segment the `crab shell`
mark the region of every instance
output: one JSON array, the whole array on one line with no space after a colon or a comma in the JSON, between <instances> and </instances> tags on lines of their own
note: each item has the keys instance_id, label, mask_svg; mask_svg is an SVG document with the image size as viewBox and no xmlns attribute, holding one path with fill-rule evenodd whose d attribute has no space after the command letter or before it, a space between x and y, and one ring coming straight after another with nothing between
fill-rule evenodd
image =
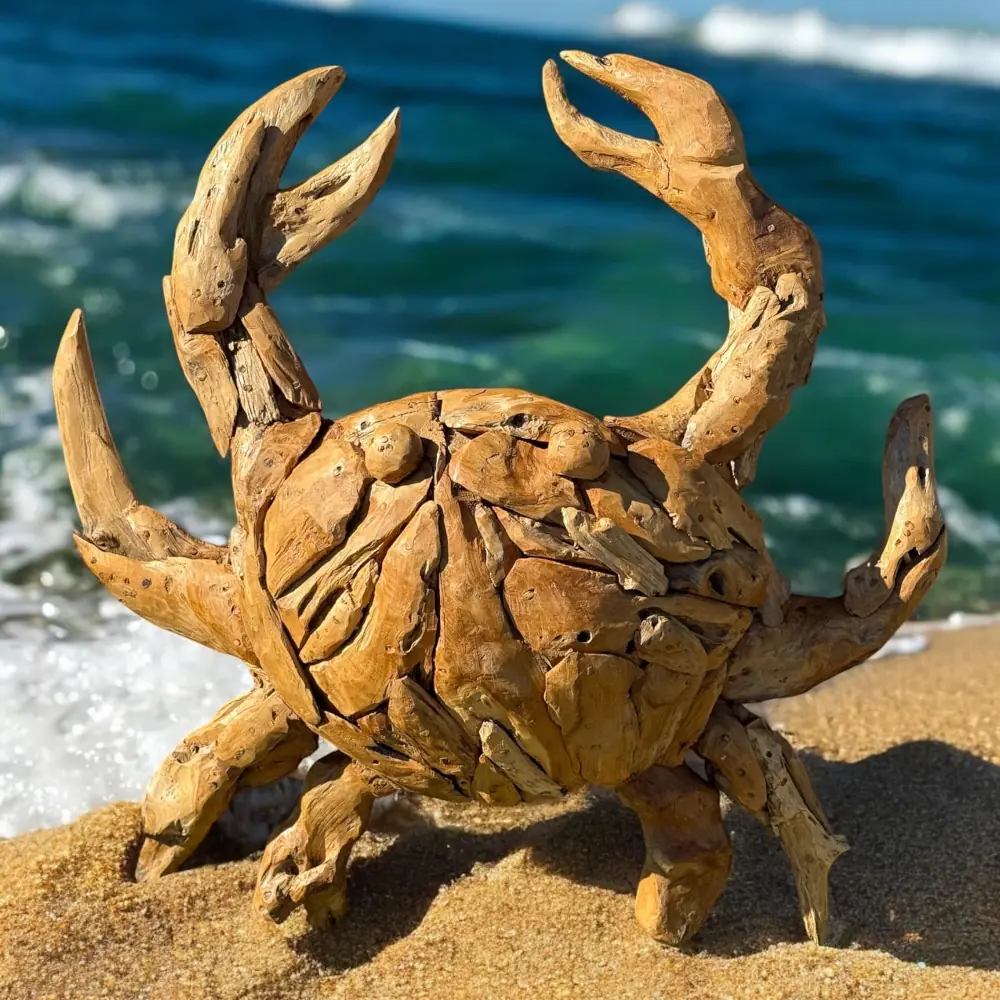
<instances>
[{"instance_id":1,"label":"crab shell","mask_svg":"<svg viewBox=\"0 0 1000 1000\"><path fill-rule=\"evenodd\" d=\"M273 607L300 664L299 678L269 677L279 691L300 690L290 703L314 728L361 763L406 789L443 797L474 796L490 801L539 798L586 783L618 785L657 762L677 764L701 733L725 683L727 658L753 618L781 588L765 548L760 520L715 469L666 441L624 442L598 419L550 399L513 390L485 389L419 394L324 424L306 417L301 450L257 525L245 524L262 539L256 602ZM280 643L274 614L247 607L246 614ZM276 660L259 648L258 659L270 666Z\"/></svg>"}]
</instances>

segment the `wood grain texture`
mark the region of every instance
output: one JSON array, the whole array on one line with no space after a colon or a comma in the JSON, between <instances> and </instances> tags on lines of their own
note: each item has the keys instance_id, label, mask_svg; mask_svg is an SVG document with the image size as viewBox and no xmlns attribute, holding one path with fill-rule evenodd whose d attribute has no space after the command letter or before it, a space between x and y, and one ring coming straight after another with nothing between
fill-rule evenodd
<instances>
[{"instance_id":1,"label":"wood grain texture","mask_svg":"<svg viewBox=\"0 0 1000 1000\"><path fill-rule=\"evenodd\" d=\"M640 818L646 847L645 862L636 897L636 916L641 926L655 939L671 945L681 945L698 931L725 885L731 868L732 852L722 819L717 792L684 767L669 768L656 766L617 788L619 796Z\"/></svg>"},{"instance_id":2,"label":"wood grain texture","mask_svg":"<svg viewBox=\"0 0 1000 1000\"><path fill-rule=\"evenodd\" d=\"M264 545L267 556L267 583L271 593L280 597L288 587L344 541L349 522L361 504L370 479L362 453L358 447L328 431L319 446L296 466L278 490L264 520Z\"/></svg>"},{"instance_id":3,"label":"wood grain texture","mask_svg":"<svg viewBox=\"0 0 1000 1000\"><path fill-rule=\"evenodd\" d=\"M552 472L546 463L544 449L501 431L489 431L474 439L453 458L449 465L449 474L452 480L472 493L496 505L539 520L552 518L558 521L562 508L581 506L572 481Z\"/></svg>"},{"instance_id":4,"label":"wood grain texture","mask_svg":"<svg viewBox=\"0 0 1000 1000\"><path fill-rule=\"evenodd\" d=\"M329 659L315 664L310 669L313 678L341 716L354 717L369 711L386 699L393 681L406 676L429 656L437 631L435 580L441 553L438 507L429 500L416 513L386 553L368 612L357 635Z\"/></svg>"},{"instance_id":5,"label":"wood grain texture","mask_svg":"<svg viewBox=\"0 0 1000 1000\"><path fill-rule=\"evenodd\" d=\"M659 141L636 138L603 126L581 114L568 100L556 63L549 59L543 71L543 90L551 119L559 137L587 166L624 174L691 221L701 232L714 289L730 306L730 331L725 343L678 393L661 406L632 418L606 418L610 425L628 439L651 437L681 445L725 470L740 489L752 480L762 437L787 413L792 392L807 381L818 335L825 325L821 255L810 229L767 196L750 173L742 131L730 108L708 83L689 74L629 55L594 56L581 52L564 52L561 57L571 66L637 105L653 123Z\"/></svg>"}]
</instances>

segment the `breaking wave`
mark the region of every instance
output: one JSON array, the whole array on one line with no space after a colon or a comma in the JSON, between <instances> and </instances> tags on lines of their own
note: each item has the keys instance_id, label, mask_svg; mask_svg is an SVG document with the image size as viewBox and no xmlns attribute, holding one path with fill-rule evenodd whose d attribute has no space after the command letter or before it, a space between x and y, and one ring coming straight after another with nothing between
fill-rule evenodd
<instances>
[{"instance_id":1,"label":"breaking wave","mask_svg":"<svg viewBox=\"0 0 1000 1000\"><path fill-rule=\"evenodd\" d=\"M715 6L694 25L683 26L666 7L653 3L634 0L620 6L607 25L615 33L637 37L679 36L706 50L724 56L772 58L805 63L834 65L861 71L911 79L937 79L1000 86L1000 37L990 33L941 28L885 27L839 23L811 8L785 13L762 12L730 4Z\"/></svg>"}]
</instances>

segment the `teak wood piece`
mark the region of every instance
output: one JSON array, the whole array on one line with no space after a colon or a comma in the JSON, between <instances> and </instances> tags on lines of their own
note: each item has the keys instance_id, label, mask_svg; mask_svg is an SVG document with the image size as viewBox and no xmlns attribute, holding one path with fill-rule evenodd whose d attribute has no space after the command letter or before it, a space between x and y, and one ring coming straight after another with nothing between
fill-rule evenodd
<instances>
[{"instance_id":1,"label":"teak wood piece","mask_svg":"<svg viewBox=\"0 0 1000 1000\"><path fill-rule=\"evenodd\" d=\"M401 790L447 799L505 805L552 797L587 784L612 786L640 817L648 850L635 904L640 924L661 942L680 943L696 933L726 882L731 854L718 807L721 789L779 838L792 864L807 933L821 941L828 923L827 870L845 846L832 832L793 748L742 705L803 692L874 653L913 612L945 562L946 536L934 485L932 412L925 395L902 402L889 427L883 464L886 534L869 561L850 571L837 599L790 595L767 550L762 522L739 493L752 479L763 440L807 378L824 317L820 251L808 228L765 195L749 172L742 135L731 110L705 81L641 59L569 52L565 61L635 104L652 120L659 140L635 139L588 120L569 103L554 61L542 72L545 100L558 136L588 165L628 176L693 222L702 232L714 287L729 306L729 334L717 353L668 401L643 415L602 419L528 391L500 388L425 391L329 421L321 416L319 394L265 297L291 270L358 220L388 174L400 125L397 111L340 161L289 190L278 189L282 170L300 136L344 81L338 66L312 70L276 88L241 115L210 154L179 228L163 298L177 354L221 454L230 454L237 521L226 547L201 542L136 498L115 448L96 384L81 312L72 314L54 364L54 393L68 471L81 522L77 545L86 564L118 599L152 622L244 660L254 687L181 743L156 773L144 797L137 879L162 876L184 863L241 785L268 783L289 772L325 737L339 752L312 766L297 812L272 838L261 864L255 905L277 921L301 904L318 924L344 912L347 861L378 796Z\"/></svg>"}]
</instances>

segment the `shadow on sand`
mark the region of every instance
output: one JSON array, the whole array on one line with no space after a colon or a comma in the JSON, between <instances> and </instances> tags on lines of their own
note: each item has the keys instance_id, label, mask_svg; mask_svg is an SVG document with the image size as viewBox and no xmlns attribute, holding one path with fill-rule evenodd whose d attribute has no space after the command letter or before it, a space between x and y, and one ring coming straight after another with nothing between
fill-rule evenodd
<instances>
[{"instance_id":1,"label":"shadow on sand","mask_svg":"<svg viewBox=\"0 0 1000 1000\"><path fill-rule=\"evenodd\" d=\"M835 763L812 757L807 764L836 831L847 836L852 849L834 867L832 881L834 943L883 950L905 960L1000 969L1000 935L984 933L983 928L1000 927L1000 768L941 742L923 741L903 745L856 763ZM333 933L311 932L293 944L334 972L366 961L419 924L441 887L470 872L475 864L495 862L516 849L529 847L533 862L575 881L633 894L644 850L637 820L610 795L599 794L583 810L499 834L479 834L451 828L419 829L400 837L380 855L356 860L350 873L350 915ZM693 947L721 955L749 954L778 942L803 941L791 876L778 843L750 818L733 808L727 818L735 849L734 871L729 886Z\"/></svg>"}]
</instances>

